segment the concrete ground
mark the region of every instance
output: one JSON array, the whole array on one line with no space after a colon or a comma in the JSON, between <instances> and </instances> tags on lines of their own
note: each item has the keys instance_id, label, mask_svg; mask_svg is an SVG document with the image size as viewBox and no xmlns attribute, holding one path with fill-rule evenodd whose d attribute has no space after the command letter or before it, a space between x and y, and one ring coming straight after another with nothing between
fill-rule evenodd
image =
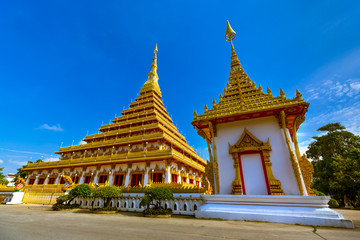
<instances>
[{"instance_id":1,"label":"concrete ground","mask_svg":"<svg viewBox=\"0 0 360 240\"><path fill-rule=\"evenodd\" d=\"M49 206L35 205L26 204L28 205L0 205L0 240L45 239L67 240L72 239L80 240L103 239L176 239L285 239L304 239L308 240L315 239L360 239L360 211L348 210L337 210L347 218L353 220L355 224L355 229L349 229L292 225L273 223L215 220L196 219L192 217L176 216L168 219L146 218L137 213L120 213L108 215L91 214L86 210L78 210L54 212Z\"/></svg>"}]
</instances>

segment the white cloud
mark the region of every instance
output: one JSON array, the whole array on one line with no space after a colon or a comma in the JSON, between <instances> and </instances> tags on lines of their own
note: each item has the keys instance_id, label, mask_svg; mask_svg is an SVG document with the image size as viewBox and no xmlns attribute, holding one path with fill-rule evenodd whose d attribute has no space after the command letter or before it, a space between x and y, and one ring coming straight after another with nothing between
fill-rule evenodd
<instances>
[{"instance_id":1,"label":"white cloud","mask_svg":"<svg viewBox=\"0 0 360 240\"><path fill-rule=\"evenodd\" d=\"M0 150L8 151L13 152L22 153L29 154L44 155L49 155L47 154L35 152L33 152L18 150L8 149L4 148L0 148Z\"/></svg>"},{"instance_id":2,"label":"white cloud","mask_svg":"<svg viewBox=\"0 0 360 240\"><path fill-rule=\"evenodd\" d=\"M27 163L27 161L16 161L10 160L7 162L11 163L21 166L28 164Z\"/></svg>"},{"instance_id":3,"label":"white cloud","mask_svg":"<svg viewBox=\"0 0 360 240\"><path fill-rule=\"evenodd\" d=\"M49 125L45 123L45 124L42 125L38 128L41 129L42 129L54 131L61 131L59 132L65 131L61 128L60 124L55 125L51 126L49 126Z\"/></svg>"},{"instance_id":4,"label":"white cloud","mask_svg":"<svg viewBox=\"0 0 360 240\"><path fill-rule=\"evenodd\" d=\"M45 158L44 161L47 162L51 161L51 162L55 161L59 161L59 158L53 157L48 157L50 158Z\"/></svg>"},{"instance_id":5,"label":"white cloud","mask_svg":"<svg viewBox=\"0 0 360 240\"><path fill-rule=\"evenodd\" d=\"M3 164L4 162L4 161L0 159L0 164Z\"/></svg>"},{"instance_id":6,"label":"white cloud","mask_svg":"<svg viewBox=\"0 0 360 240\"><path fill-rule=\"evenodd\" d=\"M339 97L340 98L348 97L355 99L359 98L360 90L360 78L351 78L344 81L325 80L316 86L312 85L306 92L308 96L305 100L324 99L334 101L339 101ZM340 99L341 100L346 100L344 99Z\"/></svg>"},{"instance_id":7,"label":"white cloud","mask_svg":"<svg viewBox=\"0 0 360 240\"><path fill-rule=\"evenodd\" d=\"M346 127L346 130L351 132L357 135L360 135L360 102L356 103L351 106L342 108L338 110L326 113L323 113L309 119L309 124L326 124L330 122L339 122Z\"/></svg>"},{"instance_id":8,"label":"white cloud","mask_svg":"<svg viewBox=\"0 0 360 240\"><path fill-rule=\"evenodd\" d=\"M88 143L82 140L80 141L79 141L78 145L82 145Z\"/></svg>"},{"instance_id":9,"label":"white cloud","mask_svg":"<svg viewBox=\"0 0 360 240\"><path fill-rule=\"evenodd\" d=\"M306 153L307 149L308 151L308 146L302 146L304 147L299 146L299 151L300 149L301 156Z\"/></svg>"}]
</instances>

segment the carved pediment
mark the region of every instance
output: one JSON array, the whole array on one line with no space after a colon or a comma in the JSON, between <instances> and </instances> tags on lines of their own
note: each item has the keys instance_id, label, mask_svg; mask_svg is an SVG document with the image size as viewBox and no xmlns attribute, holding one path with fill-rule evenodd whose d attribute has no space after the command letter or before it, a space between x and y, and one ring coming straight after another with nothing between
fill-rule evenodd
<instances>
[{"instance_id":1,"label":"carved pediment","mask_svg":"<svg viewBox=\"0 0 360 240\"><path fill-rule=\"evenodd\" d=\"M244 131L238 141L232 146L231 146L229 142L229 154L236 153L247 151L260 151L267 150L271 151L271 148L269 138L266 143L261 141L245 128Z\"/></svg>"}]
</instances>

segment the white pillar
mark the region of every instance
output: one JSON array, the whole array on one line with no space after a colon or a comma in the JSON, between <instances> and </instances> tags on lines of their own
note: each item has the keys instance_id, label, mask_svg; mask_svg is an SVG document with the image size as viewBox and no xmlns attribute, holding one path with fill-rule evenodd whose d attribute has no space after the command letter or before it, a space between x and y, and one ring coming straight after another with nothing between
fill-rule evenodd
<instances>
[{"instance_id":1,"label":"white pillar","mask_svg":"<svg viewBox=\"0 0 360 240\"><path fill-rule=\"evenodd\" d=\"M37 175L36 178L34 182L34 185L37 185L38 183L38 179L39 179Z\"/></svg>"},{"instance_id":2,"label":"white pillar","mask_svg":"<svg viewBox=\"0 0 360 240\"><path fill-rule=\"evenodd\" d=\"M167 166L166 168L165 183L171 183L171 175L170 166Z\"/></svg>"},{"instance_id":3,"label":"white pillar","mask_svg":"<svg viewBox=\"0 0 360 240\"><path fill-rule=\"evenodd\" d=\"M29 182L29 181L31 177L30 174L29 176L27 176L26 183L28 186Z\"/></svg>"},{"instance_id":4,"label":"white pillar","mask_svg":"<svg viewBox=\"0 0 360 240\"><path fill-rule=\"evenodd\" d=\"M145 170L144 177L144 181L143 186L147 185L149 182L149 169L151 168L146 167Z\"/></svg>"},{"instance_id":5,"label":"white pillar","mask_svg":"<svg viewBox=\"0 0 360 240\"><path fill-rule=\"evenodd\" d=\"M178 170L178 179L177 183L180 184L181 184L182 181L181 176L181 170Z\"/></svg>"},{"instance_id":6,"label":"white pillar","mask_svg":"<svg viewBox=\"0 0 360 240\"><path fill-rule=\"evenodd\" d=\"M129 185L130 179L130 173L131 169L128 169L127 172L125 179L125 183L124 186L129 186L130 184Z\"/></svg>"},{"instance_id":7,"label":"white pillar","mask_svg":"<svg viewBox=\"0 0 360 240\"><path fill-rule=\"evenodd\" d=\"M59 184L60 182L60 178L61 180L62 175L59 173L56 179L54 184Z\"/></svg>"},{"instance_id":8,"label":"white pillar","mask_svg":"<svg viewBox=\"0 0 360 240\"><path fill-rule=\"evenodd\" d=\"M93 181L94 184L98 183L97 182L98 175L98 171L96 171Z\"/></svg>"},{"instance_id":9,"label":"white pillar","mask_svg":"<svg viewBox=\"0 0 360 240\"><path fill-rule=\"evenodd\" d=\"M111 174L109 174L109 182L108 180L109 185L114 185L113 182L113 178L114 174L112 169L111 172Z\"/></svg>"},{"instance_id":10,"label":"white pillar","mask_svg":"<svg viewBox=\"0 0 360 240\"><path fill-rule=\"evenodd\" d=\"M84 183L84 179L85 171L83 171L81 175L79 180L79 184L83 184Z\"/></svg>"},{"instance_id":11,"label":"white pillar","mask_svg":"<svg viewBox=\"0 0 360 240\"><path fill-rule=\"evenodd\" d=\"M49 180L49 175L47 175L44 181L44 185L47 185Z\"/></svg>"}]
</instances>

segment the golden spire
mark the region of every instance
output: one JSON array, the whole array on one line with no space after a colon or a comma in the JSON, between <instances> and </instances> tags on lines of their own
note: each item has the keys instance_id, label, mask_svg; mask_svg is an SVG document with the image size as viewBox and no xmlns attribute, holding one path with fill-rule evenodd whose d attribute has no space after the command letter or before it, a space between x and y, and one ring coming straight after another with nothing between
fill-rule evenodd
<instances>
[{"instance_id":1,"label":"golden spire","mask_svg":"<svg viewBox=\"0 0 360 240\"><path fill-rule=\"evenodd\" d=\"M148 82L149 80L149 79L153 81L157 81L159 78L157 74L157 51L158 53L157 43L154 50L154 54L153 61L151 67L151 71L149 73L147 77L148 77Z\"/></svg>"},{"instance_id":2,"label":"golden spire","mask_svg":"<svg viewBox=\"0 0 360 240\"><path fill-rule=\"evenodd\" d=\"M231 49L232 53L231 58L231 71L235 70L235 71L239 70L240 66L240 62L235 51L232 41L236 38L236 33L231 27L229 21L227 21L227 27L225 37L226 41L230 41L231 43Z\"/></svg>"},{"instance_id":3,"label":"golden spire","mask_svg":"<svg viewBox=\"0 0 360 240\"><path fill-rule=\"evenodd\" d=\"M161 98L161 92L158 83L159 78L157 72L157 51L158 53L157 43L154 50L154 54L153 59L151 66L151 69L148 75L147 76L147 80L143 86L140 92L140 93L153 90L154 91L156 91L160 96Z\"/></svg>"}]
</instances>

